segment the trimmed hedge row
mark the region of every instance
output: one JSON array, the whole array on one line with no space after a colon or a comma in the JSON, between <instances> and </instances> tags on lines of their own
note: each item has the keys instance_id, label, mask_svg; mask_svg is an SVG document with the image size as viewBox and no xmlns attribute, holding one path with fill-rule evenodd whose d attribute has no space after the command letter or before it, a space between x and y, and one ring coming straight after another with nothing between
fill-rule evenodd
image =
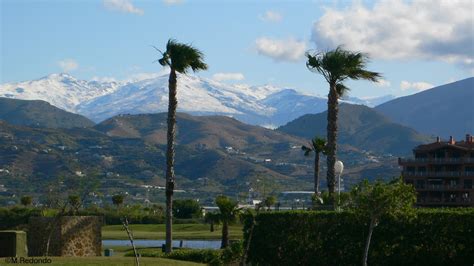
<instances>
[{"instance_id":1,"label":"trimmed hedge row","mask_svg":"<svg viewBox=\"0 0 474 266\"><path fill-rule=\"evenodd\" d=\"M0 230L13 229L20 229L27 226L29 217L34 216L41 216L41 211L37 209L32 208L16 207L10 208L0 208Z\"/></svg>"},{"instance_id":2,"label":"trimmed hedge row","mask_svg":"<svg viewBox=\"0 0 474 266\"><path fill-rule=\"evenodd\" d=\"M27 226L29 217L34 216L55 216L60 211L56 209L48 209L42 210L38 208L15 206L17 207L4 208L0 207L0 230L13 229L19 229ZM135 224L162 224L166 222L162 215L154 215L131 211L123 210L118 211L113 209L109 210L104 209L90 210L84 209L86 210L81 210L75 215L85 215L100 216L104 217L105 224L110 225L117 225L122 224L121 219L126 215L130 223ZM173 219L173 223L178 224L194 224L203 223L203 219ZM66 213L66 215L71 215L70 213Z\"/></svg>"},{"instance_id":3,"label":"trimmed hedge row","mask_svg":"<svg viewBox=\"0 0 474 266\"><path fill-rule=\"evenodd\" d=\"M213 250L215 249L175 249L172 253L168 254L164 254L159 250L139 250L138 253L143 257L158 257L171 259L178 260L189 261L201 263L205 263L212 266L228 265L230 264L239 262L242 255L242 242L238 241L233 243L225 249ZM134 255L133 251L129 251L124 254L128 257L133 257Z\"/></svg>"},{"instance_id":4,"label":"trimmed hedge row","mask_svg":"<svg viewBox=\"0 0 474 266\"><path fill-rule=\"evenodd\" d=\"M318 211L314 212L293 211L291 212L271 212L261 213L255 218L256 222L250 244L248 260L253 265L360 265L369 224L356 220L352 213L346 212ZM409 221L399 221L388 218L383 219L374 231L369 253L368 265L472 265L474 261L474 208L466 209L418 209L416 218ZM244 228L244 247L247 242L252 221L247 217Z\"/></svg>"}]
</instances>

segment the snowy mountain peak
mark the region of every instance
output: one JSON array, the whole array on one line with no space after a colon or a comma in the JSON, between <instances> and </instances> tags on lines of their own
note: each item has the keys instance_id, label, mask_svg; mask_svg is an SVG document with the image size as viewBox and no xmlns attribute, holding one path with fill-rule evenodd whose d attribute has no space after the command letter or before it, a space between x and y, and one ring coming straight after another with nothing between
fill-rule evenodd
<instances>
[{"instance_id":1,"label":"snowy mountain peak","mask_svg":"<svg viewBox=\"0 0 474 266\"><path fill-rule=\"evenodd\" d=\"M98 122L118 114L127 114L166 112L168 103L168 74L155 77L124 82L94 80L90 81L78 79L66 73L60 73L50 75L36 80L14 83L0 84L0 97L31 100L37 99L46 101L62 109L84 115L93 120ZM178 111L190 113L196 115L224 115L233 117L245 123L275 127L282 125L302 115L309 113L317 113L327 110L327 99L323 97L308 95L291 88L282 88L271 85L253 86L243 84L231 85L192 75L178 74ZM371 101L352 98L347 100L367 104Z\"/></svg>"}]
</instances>

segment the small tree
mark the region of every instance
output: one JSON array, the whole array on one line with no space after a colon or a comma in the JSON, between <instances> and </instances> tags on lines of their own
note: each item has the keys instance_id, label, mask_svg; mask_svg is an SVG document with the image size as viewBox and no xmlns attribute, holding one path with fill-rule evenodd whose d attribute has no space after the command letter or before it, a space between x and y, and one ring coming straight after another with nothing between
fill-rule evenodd
<instances>
[{"instance_id":1,"label":"small tree","mask_svg":"<svg viewBox=\"0 0 474 266\"><path fill-rule=\"evenodd\" d=\"M267 211L269 211L271 206L273 206L276 202L276 197L272 196L268 196L270 197L265 198L263 202L266 207L267 207Z\"/></svg>"},{"instance_id":2,"label":"small tree","mask_svg":"<svg viewBox=\"0 0 474 266\"><path fill-rule=\"evenodd\" d=\"M214 226L219 224L220 222L219 218L219 214L218 213L214 213L210 212L205 214L205 222L209 224L210 226L210 232L214 232Z\"/></svg>"},{"instance_id":3,"label":"small tree","mask_svg":"<svg viewBox=\"0 0 474 266\"><path fill-rule=\"evenodd\" d=\"M238 208L238 202L234 201L229 198L225 196L218 196L216 199L216 204L219 209L219 219L222 224L222 234L221 249L226 248L229 244L229 224L236 221L239 216L240 216L241 208Z\"/></svg>"},{"instance_id":4,"label":"small tree","mask_svg":"<svg viewBox=\"0 0 474 266\"><path fill-rule=\"evenodd\" d=\"M177 218L186 219L197 218L201 218L202 214L202 209L200 205L196 200L192 199L187 199L183 200L174 200L172 205L173 211L173 216Z\"/></svg>"},{"instance_id":5,"label":"small tree","mask_svg":"<svg viewBox=\"0 0 474 266\"><path fill-rule=\"evenodd\" d=\"M114 205L118 208L123 204L124 200L124 195L120 194L117 194L112 196L112 201Z\"/></svg>"},{"instance_id":6,"label":"small tree","mask_svg":"<svg viewBox=\"0 0 474 266\"><path fill-rule=\"evenodd\" d=\"M30 196L25 196L21 197L21 201L20 199L22 206L23 204L26 208L29 204L30 206L32 202L32 197Z\"/></svg>"},{"instance_id":7,"label":"small tree","mask_svg":"<svg viewBox=\"0 0 474 266\"><path fill-rule=\"evenodd\" d=\"M407 218L412 216L415 214L413 206L416 201L416 196L414 186L406 184L401 179L399 179L387 184L381 181L377 181L371 185L367 180L362 181L359 185L355 186L351 191L352 207L358 217L366 221L369 221L369 228L364 250L362 264L366 266L372 234L374 229L379 223L381 218L388 216L395 218Z\"/></svg>"},{"instance_id":8,"label":"small tree","mask_svg":"<svg viewBox=\"0 0 474 266\"><path fill-rule=\"evenodd\" d=\"M73 211L74 216L78 211L82 204L81 199L79 195L70 195L68 198L68 202L71 207L71 208Z\"/></svg>"},{"instance_id":9,"label":"small tree","mask_svg":"<svg viewBox=\"0 0 474 266\"><path fill-rule=\"evenodd\" d=\"M320 157L320 153L326 154L326 144L327 144L325 139L315 136L311 141L310 145L308 146L303 145L302 148L303 151L305 156L309 156L313 151L315 153L314 166L314 190L317 195L319 195L319 177Z\"/></svg>"}]
</instances>

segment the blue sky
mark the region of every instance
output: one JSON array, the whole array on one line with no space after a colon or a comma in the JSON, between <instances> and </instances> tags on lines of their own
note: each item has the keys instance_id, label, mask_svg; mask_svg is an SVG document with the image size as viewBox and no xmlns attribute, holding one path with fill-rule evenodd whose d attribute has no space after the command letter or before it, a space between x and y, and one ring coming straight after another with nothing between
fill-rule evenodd
<instances>
[{"instance_id":1,"label":"blue sky","mask_svg":"<svg viewBox=\"0 0 474 266\"><path fill-rule=\"evenodd\" d=\"M327 86L321 77L308 71L305 66L304 55L305 50L328 50L342 43L348 49L366 52L372 57L368 69L383 72L384 80L377 84L360 81L348 82L352 96L371 97L389 94L407 95L435 86L472 76L474 72L474 34L472 13L474 2L470 1L365 1L204 1L180 0L152 1L110 0L47 1L1 0L1 68L0 83L15 82L40 78L51 73L65 72L82 79L108 79L125 80L135 76L145 76L162 72L160 66L152 62L159 56L150 45L163 48L170 37L191 44L203 51L209 70L196 74L203 77L216 79L229 83L244 83L252 85L270 84L292 88L308 93L327 95Z\"/></svg>"}]
</instances>

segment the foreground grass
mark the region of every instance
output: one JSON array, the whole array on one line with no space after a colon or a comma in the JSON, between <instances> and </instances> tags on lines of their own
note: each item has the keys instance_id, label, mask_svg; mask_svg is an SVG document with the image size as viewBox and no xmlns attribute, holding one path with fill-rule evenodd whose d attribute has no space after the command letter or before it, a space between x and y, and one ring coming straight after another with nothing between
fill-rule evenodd
<instances>
[{"instance_id":1,"label":"foreground grass","mask_svg":"<svg viewBox=\"0 0 474 266\"><path fill-rule=\"evenodd\" d=\"M216 227L214 232L210 232L209 225L203 224L175 224L173 227L173 239L177 240L184 239L182 240L203 239L221 239L221 227ZM133 230L134 239L165 239L165 224L136 224L129 227ZM102 227L102 239L128 240L128 237L121 225L109 225ZM229 227L229 233L230 239L243 239L242 225L234 225Z\"/></svg>"},{"instance_id":2,"label":"foreground grass","mask_svg":"<svg viewBox=\"0 0 474 266\"><path fill-rule=\"evenodd\" d=\"M131 257L49 257L52 261L52 263L46 264L21 264L24 265L37 265L60 266L64 265L67 266L84 266L90 265L105 266L109 265L118 266L127 266L134 265L135 258ZM140 265L147 266L163 265L176 266L186 266L205 265L193 262L173 260L160 258L140 258ZM4 265L2 260L2 263L0 265Z\"/></svg>"}]
</instances>

